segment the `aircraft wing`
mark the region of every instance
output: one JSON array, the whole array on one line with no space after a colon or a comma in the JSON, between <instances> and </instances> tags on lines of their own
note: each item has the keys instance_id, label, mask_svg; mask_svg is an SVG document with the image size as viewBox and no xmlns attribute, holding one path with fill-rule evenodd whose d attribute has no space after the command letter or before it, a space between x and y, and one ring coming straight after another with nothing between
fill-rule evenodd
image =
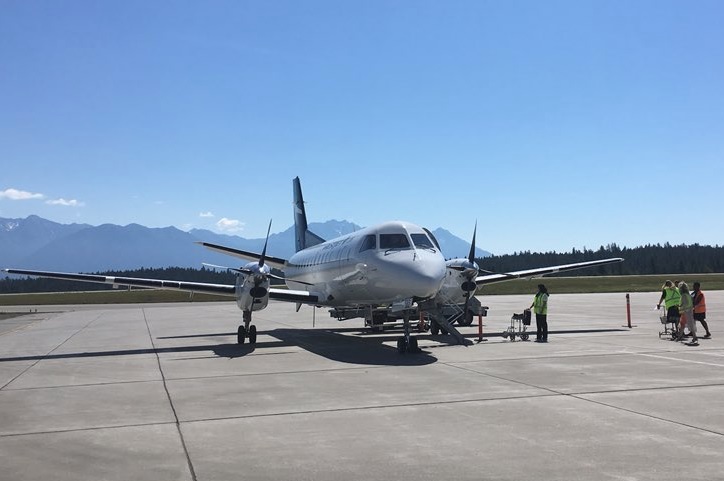
<instances>
[{"instance_id":1,"label":"aircraft wing","mask_svg":"<svg viewBox=\"0 0 724 481\"><path fill-rule=\"evenodd\" d=\"M478 286L488 284L522 278L531 278L540 277L555 273L584 268L609 264L623 261L623 258L610 258L599 260L547 267L517 271L508 273L500 273L488 274L476 277L475 281Z\"/></svg>"},{"instance_id":2,"label":"aircraft wing","mask_svg":"<svg viewBox=\"0 0 724 481\"><path fill-rule=\"evenodd\" d=\"M261 258L261 254L241 250L216 244L205 242L196 242L196 243L216 252L234 256L249 261L257 261ZM286 260L281 258L265 255L265 263L273 267L284 270L286 264Z\"/></svg>"},{"instance_id":3,"label":"aircraft wing","mask_svg":"<svg viewBox=\"0 0 724 481\"><path fill-rule=\"evenodd\" d=\"M165 280L83 274L42 271L15 269L2 269L7 273L85 282L109 284L113 285L165 290L177 290L230 296L235 298L236 292L236 285L203 283L171 280ZM283 289L272 289L268 290L270 299L290 302L313 303L318 302L318 295L309 292Z\"/></svg>"}]
</instances>

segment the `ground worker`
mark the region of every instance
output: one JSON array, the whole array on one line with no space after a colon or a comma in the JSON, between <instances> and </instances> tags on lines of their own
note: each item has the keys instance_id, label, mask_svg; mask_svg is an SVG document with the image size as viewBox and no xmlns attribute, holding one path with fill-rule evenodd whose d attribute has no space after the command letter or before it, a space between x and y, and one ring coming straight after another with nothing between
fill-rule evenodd
<instances>
[{"instance_id":1,"label":"ground worker","mask_svg":"<svg viewBox=\"0 0 724 481\"><path fill-rule=\"evenodd\" d=\"M705 319L706 317L706 305L704 293L701 291L699 282L694 282L692 294L693 302L693 312L694 320L700 322L706 333L703 338L707 339L711 338L711 334L709 330L708 324Z\"/></svg>"},{"instance_id":2,"label":"ground worker","mask_svg":"<svg viewBox=\"0 0 724 481\"><path fill-rule=\"evenodd\" d=\"M539 342L546 343L548 335L547 314L547 305L549 294L544 284L538 284L538 290L530 307L534 311L536 318L537 335L535 342Z\"/></svg>"},{"instance_id":3,"label":"ground worker","mask_svg":"<svg viewBox=\"0 0 724 481\"><path fill-rule=\"evenodd\" d=\"M667 314L667 321L673 323L677 326L680 319L679 311L679 307L681 303L681 295L677 287L675 287L672 281L667 280L663 286L661 296L657 305L657 309L659 309L663 301Z\"/></svg>"},{"instance_id":4,"label":"ground worker","mask_svg":"<svg viewBox=\"0 0 724 481\"><path fill-rule=\"evenodd\" d=\"M688 288L688 286L685 282L681 282L679 286L680 298L681 302L679 308L680 316L680 329L677 337L677 341L682 341L685 337L685 327L688 327L692 339L689 345L698 346L698 339L696 333L696 322L693 316L693 300Z\"/></svg>"}]
</instances>

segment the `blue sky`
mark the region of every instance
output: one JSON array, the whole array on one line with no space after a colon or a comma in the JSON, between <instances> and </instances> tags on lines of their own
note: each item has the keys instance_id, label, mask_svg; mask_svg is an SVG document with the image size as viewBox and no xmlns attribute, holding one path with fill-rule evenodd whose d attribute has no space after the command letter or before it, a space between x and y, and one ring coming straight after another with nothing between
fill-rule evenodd
<instances>
[{"instance_id":1,"label":"blue sky","mask_svg":"<svg viewBox=\"0 0 724 481\"><path fill-rule=\"evenodd\" d=\"M4 0L0 10L0 217L24 217L33 213L58 222L109 223L203 228L262 238L271 217L277 232L292 224L291 179L300 175L310 220L346 219L364 226L400 218L468 238L478 219L478 246L495 253L593 248L611 243L632 247L650 242L724 244L724 28L724 1L345 1L113 2Z\"/></svg>"}]
</instances>

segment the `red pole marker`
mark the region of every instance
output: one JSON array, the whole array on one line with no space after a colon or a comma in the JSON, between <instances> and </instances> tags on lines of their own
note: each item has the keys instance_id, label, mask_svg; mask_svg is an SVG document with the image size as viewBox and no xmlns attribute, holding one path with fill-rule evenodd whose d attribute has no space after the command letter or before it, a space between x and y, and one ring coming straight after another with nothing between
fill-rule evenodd
<instances>
[{"instance_id":1,"label":"red pole marker","mask_svg":"<svg viewBox=\"0 0 724 481\"><path fill-rule=\"evenodd\" d=\"M631 328L637 326L632 326L631 320L630 301L630 294L626 293L626 302L627 322L627 326L622 326L625 327Z\"/></svg>"},{"instance_id":2,"label":"red pole marker","mask_svg":"<svg viewBox=\"0 0 724 481\"><path fill-rule=\"evenodd\" d=\"M478 342L483 342L488 340L483 338L483 330L482 315L479 314L478 319L479 319L478 326Z\"/></svg>"}]
</instances>

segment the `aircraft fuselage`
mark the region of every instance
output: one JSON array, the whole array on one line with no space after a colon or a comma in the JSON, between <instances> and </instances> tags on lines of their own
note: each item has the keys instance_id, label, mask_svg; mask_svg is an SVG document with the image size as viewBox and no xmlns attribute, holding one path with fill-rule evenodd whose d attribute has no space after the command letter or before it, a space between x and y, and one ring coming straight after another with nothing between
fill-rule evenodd
<instances>
[{"instance_id":1,"label":"aircraft fuselage","mask_svg":"<svg viewBox=\"0 0 724 481\"><path fill-rule=\"evenodd\" d=\"M446 267L443 255L425 230L417 225L401 221L393 221L363 229L299 251L290 258L285 266L286 284L291 289L319 293L320 304L331 306L377 305L392 303L413 298L423 299L434 297L439 290L446 274Z\"/></svg>"}]
</instances>

